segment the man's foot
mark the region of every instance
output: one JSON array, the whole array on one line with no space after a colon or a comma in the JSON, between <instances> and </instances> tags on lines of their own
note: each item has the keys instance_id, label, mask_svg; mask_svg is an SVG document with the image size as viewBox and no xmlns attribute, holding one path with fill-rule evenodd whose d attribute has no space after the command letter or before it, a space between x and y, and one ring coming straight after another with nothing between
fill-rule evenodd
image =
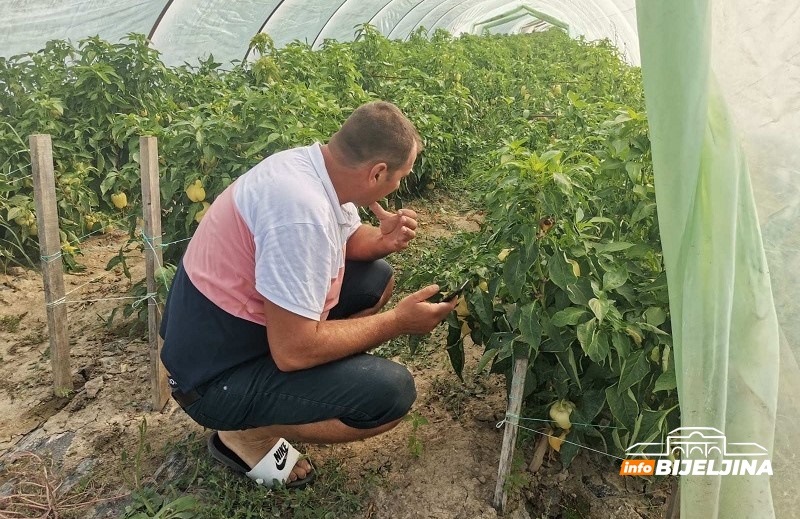
<instances>
[{"instance_id":1,"label":"man's foot","mask_svg":"<svg viewBox=\"0 0 800 519\"><path fill-rule=\"evenodd\" d=\"M257 439L242 437L248 434L244 431L218 431L219 438L225 446L239 456L244 463L251 469L256 466L275 445L280 438L274 437L259 438ZM289 476L287 483L304 479L312 472L311 464L305 459L298 460Z\"/></svg>"}]
</instances>

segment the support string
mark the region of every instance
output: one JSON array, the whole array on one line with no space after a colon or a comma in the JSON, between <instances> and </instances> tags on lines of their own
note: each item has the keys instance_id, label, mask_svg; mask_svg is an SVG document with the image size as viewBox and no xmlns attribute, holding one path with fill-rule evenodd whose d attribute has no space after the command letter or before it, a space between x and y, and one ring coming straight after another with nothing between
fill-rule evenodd
<instances>
[{"instance_id":1,"label":"support string","mask_svg":"<svg viewBox=\"0 0 800 519\"><path fill-rule=\"evenodd\" d=\"M511 413L506 413L506 417L515 419L518 421L529 421L549 423L557 423L553 420L546 419L528 418L524 417L515 415ZM576 425L581 426L598 428L615 429L624 429L621 427L609 426L605 425L589 424L572 422L572 425Z\"/></svg>"},{"instance_id":2,"label":"support string","mask_svg":"<svg viewBox=\"0 0 800 519\"><path fill-rule=\"evenodd\" d=\"M532 432L544 436L562 441L576 446L580 448L595 452L618 460L624 461L625 459L584 445L564 439L564 440L552 435L514 423L508 420L508 418L515 418L508 416L496 424L496 427L499 429L505 424Z\"/></svg>"}]
</instances>

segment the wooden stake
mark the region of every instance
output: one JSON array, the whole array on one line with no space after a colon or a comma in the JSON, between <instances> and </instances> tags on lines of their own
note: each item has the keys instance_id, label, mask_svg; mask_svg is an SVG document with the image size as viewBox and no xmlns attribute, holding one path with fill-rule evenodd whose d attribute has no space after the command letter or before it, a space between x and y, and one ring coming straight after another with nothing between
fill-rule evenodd
<instances>
[{"instance_id":1,"label":"wooden stake","mask_svg":"<svg viewBox=\"0 0 800 519\"><path fill-rule=\"evenodd\" d=\"M70 356L67 329L67 314L61 254L61 249L54 174L51 136L39 134L29 138L39 241L48 325L51 362L54 381L54 391L57 396L65 396L73 390L70 369Z\"/></svg>"},{"instance_id":2,"label":"wooden stake","mask_svg":"<svg viewBox=\"0 0 800 519\"><path fill-rule=\"evenodd\" d=\"M158 291L155 277L163 262L161 232L161 215L159 173L157 142L156 137L140 137L140 155L144 233L146 248L146 277L148 294L154 294ZM161 319L161 309L154 296L148 299L148 326L150 361L151 401L153 410L163 410L169 398L169 390L166 371L160 359L160 354L163 342L159 334Z\"/></svg>"},{"instance_id":3,"label":"wooden stake","mask_svg":"<svg viewBox=\"0 0 800 519\"><path fill-rule=\"evenodd\" d=\"M542 465L549 446L549 436L541 435L537 441L533 456L531 462L528 467L528 472L535 473L540 469Z\"/></svg>"},{"instance_id":4,"label":"wooden stake","mask_svg":"<svg viewBox=\"0 0 800 519\"><path fill-rule=\"evenodd\" d=\"M501 513L505 510L507 498L505 484L511 470L516 439L518 430L517 426L519 421L518 417L521 410L528 362L528 357L516 359L514 366L503 440L498 473L498 478L494 496L493 506Z\"/></svg>"}]
</instances>

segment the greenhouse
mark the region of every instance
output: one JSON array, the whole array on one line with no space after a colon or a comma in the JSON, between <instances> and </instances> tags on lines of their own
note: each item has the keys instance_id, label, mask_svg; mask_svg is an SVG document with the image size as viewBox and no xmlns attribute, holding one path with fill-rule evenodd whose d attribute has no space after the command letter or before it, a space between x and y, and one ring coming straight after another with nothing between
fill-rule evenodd
<instances>
[{"instance_id":1,"label":"greenhouse","mask_svg":"<svg viewBox=\"0 0 800 519\"><path fill-rule=\"evenodd\" d=\"M800 5L799 1L457 0L300 1L134 0L0 0L0 433L0 517L639 518L796 518L800 478L791 467L800 452L791 437L800 427L800 277L800 155Z\"/></svg>"}]
</instances>

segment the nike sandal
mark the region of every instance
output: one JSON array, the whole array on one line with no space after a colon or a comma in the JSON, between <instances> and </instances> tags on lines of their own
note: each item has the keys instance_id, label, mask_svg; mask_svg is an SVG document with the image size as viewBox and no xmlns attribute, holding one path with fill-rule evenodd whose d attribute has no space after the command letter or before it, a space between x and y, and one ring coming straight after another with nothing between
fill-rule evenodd
<instances>
[{"instance_id":1,"label":"nike sandal","mask_svg":"<svg viewBox=\"0 0 800 519\"><path fill-rule=\"evenodd\" d=\"M296 463L302 456L286 439L280 438L273 448L251 469L242 461L240 457L223 444L216 430L208 439L207 443L208 449L212 457L238 474L250 478L260 485L271 488L277 485L284 485L289 489L301 489L313 482L316 476L316 472L313 467L310 473L302 480L287 481Z\"/></svg>"}]
</instances>

